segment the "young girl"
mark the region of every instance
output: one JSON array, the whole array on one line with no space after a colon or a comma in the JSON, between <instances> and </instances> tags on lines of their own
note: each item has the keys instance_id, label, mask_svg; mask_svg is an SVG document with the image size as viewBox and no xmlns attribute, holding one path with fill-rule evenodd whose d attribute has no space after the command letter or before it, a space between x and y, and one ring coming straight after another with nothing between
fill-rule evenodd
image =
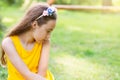
<instances>
[{"instance_id":1,"label":"young girl","mask_svg":"<svg viewBox=\"0 0 120 80\"><path fill-rule=\"evenodd\" d=\"M50 35L52 31L55 27L56 21L56 9L53 7L49 7L37 4L37 5L29 9L24 17L21 22L12 29L7 36L2 42L2 53L1 62L2 64L6 64L7 62L8 75L8 79L6 80L54 80L54 78L52 74L48 69L48 63L50 47L50 43L49 38L50 40Z\"/></svg>"}]
</instances>

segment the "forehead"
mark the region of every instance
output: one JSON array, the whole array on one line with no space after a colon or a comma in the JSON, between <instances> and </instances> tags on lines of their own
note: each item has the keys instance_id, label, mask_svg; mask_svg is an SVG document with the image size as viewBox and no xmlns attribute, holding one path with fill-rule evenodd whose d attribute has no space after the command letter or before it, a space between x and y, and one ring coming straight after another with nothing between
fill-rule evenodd
<instances>
[{"instance_id":1,"label":"forehead","mask_svg":"<svg viewBox=\"0 0 120 80\"><path fill-rule=\"evenodd\" d=\"M47 30L51 30L54 29L56 24L56 20L51 20L47 22L45 27Z\"/></svg>"}]
</instances>

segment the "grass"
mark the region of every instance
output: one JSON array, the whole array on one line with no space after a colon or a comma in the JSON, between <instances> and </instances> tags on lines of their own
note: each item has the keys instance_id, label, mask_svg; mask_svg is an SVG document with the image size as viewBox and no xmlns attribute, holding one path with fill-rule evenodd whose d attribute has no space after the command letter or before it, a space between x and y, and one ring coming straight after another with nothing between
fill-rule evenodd
<instances>
[{"instance_id":1,"label":"grass","mask_svg":"<svg viewBox=\"0 0 120 80\"><path fill-rule=\"evenodd\" d=\"M6 80L7 76L7 71L4 67L3 69L0 65L0 80Z\"/></svg>"},{"instance_id":2,"label":"grass","mask_svg":"<svg viewBox=\"0 0 120 80\"><path fill-rule=\"evenodd\" d=\"M53 65L55 64L58 66L52 66L54 67L50 70L53 70L54 74L58 74L56 76L57 80L63 80L61 79L68 80L119 80L120 78L120 68L119 70L120 64L120 58L119 60L120 53L119 55L120 49L120 45L119 47L120 39L120 31L119 33L120 27L119 21L120 17L119 14L107 14L93 13L77 12L73 12L66 11L62 12L59 12L59 17L58 24L52 38L53 42L53 47L55 48L51 51L52 53L51 59L52 57L53 59ZM57 69L59 68L60 70Z\"/></svg>"},{"instance_id":3,"label":"grass","mask_svg":"<svg viewBox=\"0 0 120 80\"><path fill-rule=\"evenodd\" d=\"M120 18L120 14L109 14L93 13L83 12L63 11L62 10L58 12L58 19L56 27L52 34L51 42L52 42L51 54L50 57L49 68L54 75L56 79L57 80L120 80L120 68L119 70L120 64L120 53L119 55L120 49L120 44L119 46L120 40L120 23L119 25ZM12 7L13 8L7 8L7 10L2 10L1 16L2 14L3 18L3 23L7 26L11 26L18 22L21 17L22 17L23 13L24 12L20 10ZM5 80L4 77L7 77L7 70L0 67L0 80Z\"/></svg>"}]
</instances>

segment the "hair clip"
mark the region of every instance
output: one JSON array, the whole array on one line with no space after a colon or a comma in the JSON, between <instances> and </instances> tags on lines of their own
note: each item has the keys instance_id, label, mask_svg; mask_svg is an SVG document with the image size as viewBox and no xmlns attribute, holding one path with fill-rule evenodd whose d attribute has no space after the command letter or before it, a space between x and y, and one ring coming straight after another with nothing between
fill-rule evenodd
<instances>
[{"instance_id":1,"label":"hair clip","mask_svg":"<svg viewBox=\"0 0 120 80\"><path fill-rule=\"evenodd\" d=\"M44 16L50 16L54 13L57 12L57 9L54 7L51 6L46 9L48 10L44 10L41 16L39 16L36 20Z\"/></svg>"}]
</instances>

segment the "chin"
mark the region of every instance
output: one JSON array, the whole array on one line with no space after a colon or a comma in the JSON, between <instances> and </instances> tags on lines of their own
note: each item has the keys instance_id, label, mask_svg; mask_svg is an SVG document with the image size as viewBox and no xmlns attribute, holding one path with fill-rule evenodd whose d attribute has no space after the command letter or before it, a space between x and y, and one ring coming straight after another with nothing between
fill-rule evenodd
<instances>
[{"instance_id":1,"label":"chin","mask_svg":"<svg viewBox=\"0 0 120 80\"><path fill-rule=\"evenodd\" d=\"M35 42L40 43L41 43L42 40L39 40Z\"/></svg>"}]
</instances>

